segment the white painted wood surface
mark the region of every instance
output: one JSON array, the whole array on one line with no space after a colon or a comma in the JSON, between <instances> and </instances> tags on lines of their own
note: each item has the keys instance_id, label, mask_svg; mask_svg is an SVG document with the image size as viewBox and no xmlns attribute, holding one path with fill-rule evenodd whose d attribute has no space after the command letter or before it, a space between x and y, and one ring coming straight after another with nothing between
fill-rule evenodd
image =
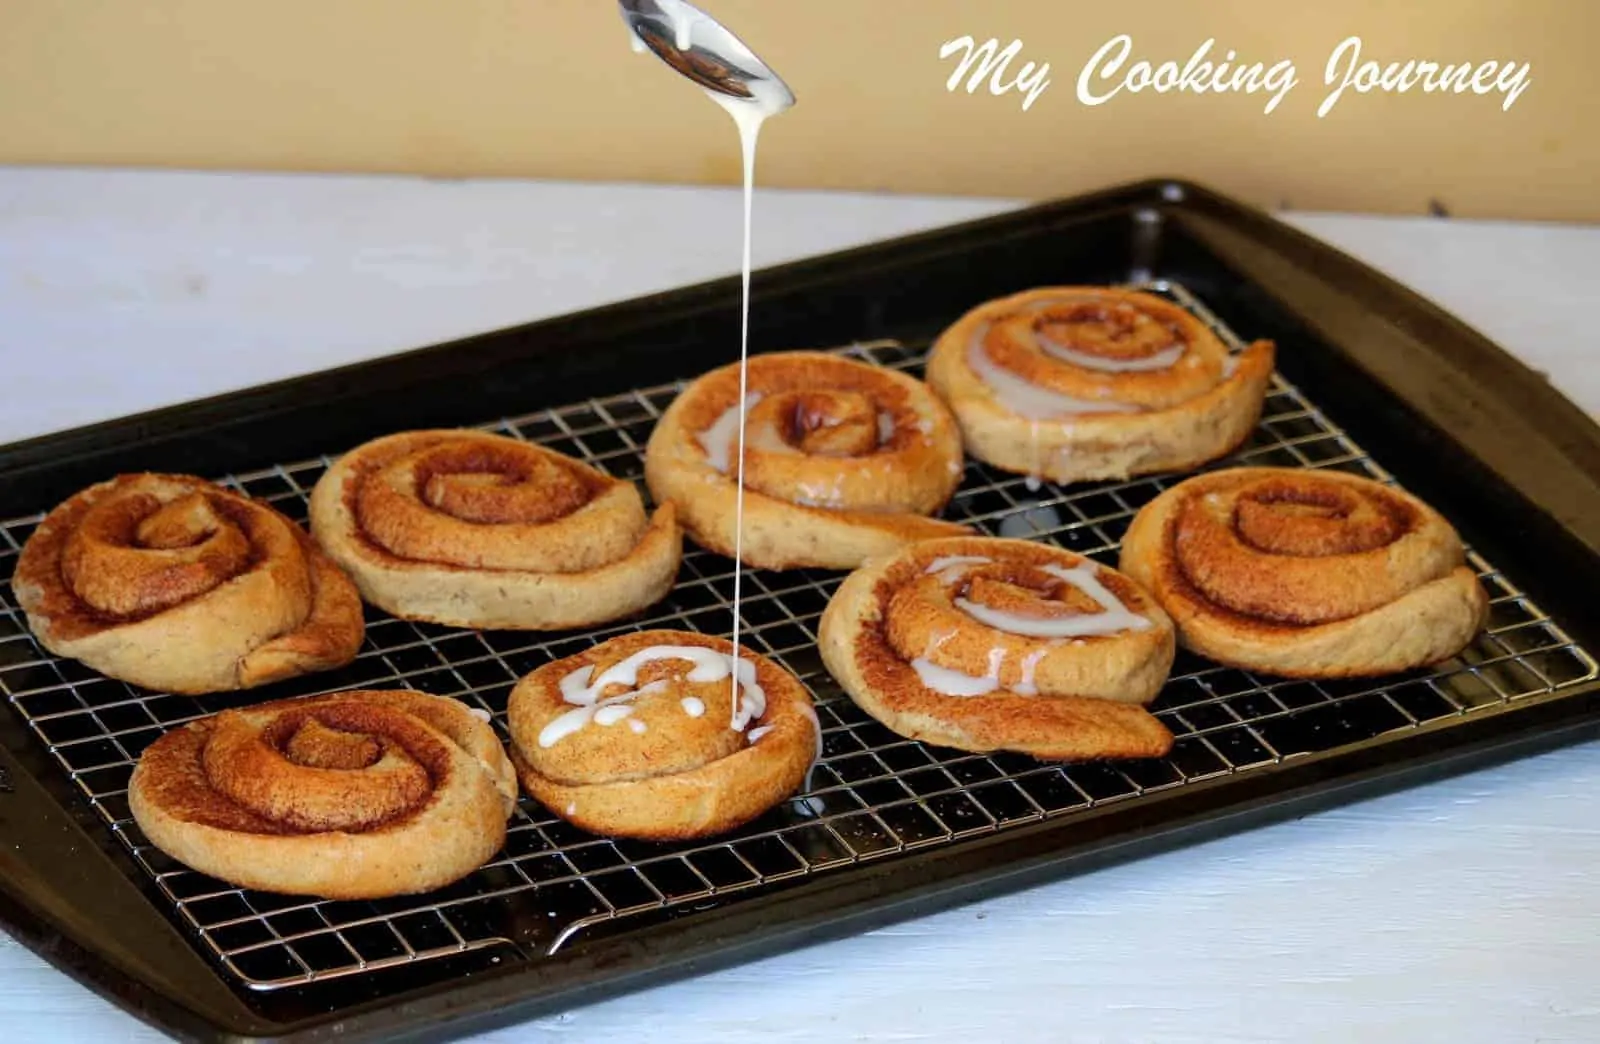
<instances>
[{"instance_id":1,"label":"white painted wood surface","mask_svg":"<svg viewBox=\"0 0 1600 1044\"><path fill-rule=\"evenodd\" d=\"M1591 744L1166 855L560 1015L481 1039L721 1043L766 1035L780 1041L1487 1041L1600 1041L1600 890L1593 884L1600 862L1600 744ZM737 195L722 190L400 179L0 170L0 443L728 273L737 265ZM1600 229L1298 214L1291 221L1421 289L1545 373L1588 411L1600 410L1591 304L1600 274ZM1007 202L761 192L756 203L756 261L765 264L1002 210ZM9 1041L160 1039L0 934L0 1031Z\"/></svg>"}]
</instances>

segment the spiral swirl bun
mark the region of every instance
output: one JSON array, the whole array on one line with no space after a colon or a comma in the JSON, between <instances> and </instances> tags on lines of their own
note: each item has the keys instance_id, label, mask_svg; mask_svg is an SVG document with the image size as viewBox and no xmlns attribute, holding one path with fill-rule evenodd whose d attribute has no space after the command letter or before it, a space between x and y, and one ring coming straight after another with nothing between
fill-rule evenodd
<instances>
[{"instance_id":1,"label":"spiral swirl bun","mask_svg":"<svg viewBox=\"0 0 1600 1044\"><path fill-rule=\"evenodd\" d=\"M192 694L249 688L284 678L343 665L354 658L365 632L355 586L313 545L302 529L272 508L201 479L177 475L124 475L80 492L50 512L24 546L13 577L13 588L38 640L54 654L77 659L111 677L153 689Z\"/></svg>"},{"instance_id":2,"label":"spiral swirl bun","mask_svg":"<svg viewBox=\"0 0 1600 1044\"><path fill-rule=\"evenodd\" d=\"M1219 662L1285 676L1332 677L1386 674L1433 663L1458 653L1482 626L1488 602L1453 528L1437 512L1407 492L1341 472L1243 467L1195 477L1167 490L1140 510L1124 539L1121 567L1149 588L1176 621L1184 645Z\"/></svg>"},{"instance_id":3,"label":"spiral swirl bun","mask_svg":"<svg viewBox=\"0 0 1600 1044\"><path fill-rule=\"evenodd\" d=\"M917 540L966 532L964 527L926 517L938 511L955 491L962 472L961 442L952 417L924 385L903 374L819 352L789 352L754 357L748 362L742 559L746 564L773 569L804 567L852 568L868 556ZM702 376L672 403L651 435L646 453L646 479L657 501L677 504L687 533L699 544L724 555L734 554L739 388L739 368L736 363Z\"/></svg>"},{"instance_id":4,"label":"spiral swirl bun","mask_svg":"<svg viewBox=\"0 0 1600 1044\"><path fill-rule=\"evenodd\" d=\"M654 839L682 839L723 833L759 816L797 790L817 752L820 732L808 692L796 678L766 658L742 649L737 683L730 675L733 648L727 640L689 632L645 631L614 638L580 654L542 666L523 678L513 691L508 709L514 756L524 788L557 815L598 834Z\"/></svg>"},{"instance_id":5,"label":"spiral swirl bun","mask_svg":"<svg viewBox=\"0 0 1600 1044\"><path fill-rule=\"evenodd\" d=\"M1274 348L1269 341L1256 342L1235 358L1209 328L1180 306L1148 293L1096 287L1043 288L986 303L964 315L938 338L928 360L927 380L958 418L969 453L999 468L1060 482L1127 477L1150 472L1190 468L1225 455L1246 438L1258 419L1273 366Z\"/></svg>"},{"instance_id":6,"label":"spiral swirl bun","mask_svg":"<svg viewBox=\"0 0 1600 1044\"><path fill-rule=\"evenodd\" d=\"M152 844L187 866L235 885L282 893L337 899L366 899L428 891L459 879L488 860L501 847L516 798L515 771L491 728L457 701L404 690L344 692L321 697L273 702L207 717L165 735L145 750L130 781L129 800L134 818Z\"/></svg>"},{"instance_id":7,"label":"spiral swirl bun","mask_svg":"<svg viewBox=\"0 0 1600 1044\"><path fill-rule=\"evenodd\" d=\"M924 542L869 562L846 578L823 614L819 640L824 663L846 692L871 715L902 736L980 753L1006 749L1059 759L1159 756L1170 748L1172 735L1142 707L1156 697L1171 667L1176 649L1172 624L1150 597L1124 576L1062 549L1023 540L959 538Z\"/></svg>"},{"instance_id":8,"label":"spiral swirl bun","mask_svg":"<svg viewBox=\"0 0 1600 1044\"><path fill-rule=\"evenodd\" d=\"M398 617L464 627L545 630L575 628L613 620L649 606L666 594L677 571L682 547L673 509L669 504L649 517L636 487L560 454L513 438L470 431L443 430L402 433L373 440L347 453L318 481L311 498L311 531L328 553L351 573L366 600Z\"/></svg>"}]
</instances>

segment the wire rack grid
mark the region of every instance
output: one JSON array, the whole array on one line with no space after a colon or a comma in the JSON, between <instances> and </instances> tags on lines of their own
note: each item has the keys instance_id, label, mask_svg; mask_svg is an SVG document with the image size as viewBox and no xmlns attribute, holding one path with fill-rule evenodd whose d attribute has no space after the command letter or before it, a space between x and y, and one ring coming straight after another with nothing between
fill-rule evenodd
<instances>
[{"instance_id":1,"label":"wire rack grid","mask_svg":"<svg viewBox=\"0 0 1600 1044\"><path fill-rule=\"evenodd\" d=\"M1231 773L1239 773L1575 685L1597 677L1596 662L1490 563L1469 555L1492 599L1488 628L1460 657L1434 668L1376 681L1287 681L1222 667L1182 653L1153 710L1177 738L1166 759L1062 765L1011 754L978 755L927 746L893 734L860 711L828 678L816 650L818 619L842 574L814 570L744 573L743 639L796 674L816 695L824 746L805 789L792 800L732 836L701 843L668 845L594 838L524 798L511 823L506 846L493 861L457 884L427 895L371 902L314 901L243 890L189 870L150 845L129 815L127 781L141 750L166 730L215 711L267 699L356 687L407 687L457 698L488 711L503 736L507 696L522 674L618 633L657 626L725 634L731 622L732 562L688 548L675 590L642 617L583 634L478 632L410 623L372 612L362 652L350 667L253 692L193 698L140 690L44 652L32 639L8 584L16 556L39 516L0 522L0 690L139 867L173 916L240 987L264 992L502 946L533 962L598 926L719 903L804 877L1124 801ZM1035 484L969 460L961 488L944 515L991 534L1042 539L1110 564L1131 516L1176 478L1159 476L1065 487ZM647 433L683 382L590 400L482 425L589 461L618 478L639 480ZM1296 387L1275 376L1258 428L1247 443L1217 467L1243 464L1336 469L1391 482L1392 478ZM303 521L309 491L330 461L324 457L225 477L222 481ZM884 341L839 348L840 353L919 375L927 346ZM1243 344L1181 285L1147 284L1196 312L1237 351Z\"/></svg>"}]
</instances>

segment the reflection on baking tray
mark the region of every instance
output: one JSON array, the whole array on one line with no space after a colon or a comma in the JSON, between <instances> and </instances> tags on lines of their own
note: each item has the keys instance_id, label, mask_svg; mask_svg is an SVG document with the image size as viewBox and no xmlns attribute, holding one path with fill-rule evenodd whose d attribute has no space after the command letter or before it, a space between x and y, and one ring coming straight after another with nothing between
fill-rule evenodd
<instances>
[{"instance_id":1,"label":"reflection on baking tray","mask_svg":"<svg viewBox=\"0 0 1600 1044\"><path fill-rule=\"evenodd\" d=\"M1176 738L1169 757L1062 765L1011 753L974 754L903 740L838 692L817 654L818 619L843 574L820 569L746 574L745 641L804 681L815 694L824 743L807 788L752 824L710 842L672 843L597 838L522 800L498 857L460 881L427 895L357 902L314 901L237 889L184 868L147 843L130 816L126 794L133 763L150 743L176 724L262 699L238 693L185 698L138 690L68 660L40 657L6 580L0 584L0 688L208 952L244 987L267 990L441 958L487 948L536 959L604 927L620 929L728 903L834 868L953 842L1274 763L1553 691L1597 676L1596 663L1489 563L1468 552L1491 602L1487 627L1461 655L1435 668L1380 679L1316 681L1263 678L1180 651L1169 682L1151 709ZM349 688L405 687L459 699L488 712L504 740L507 699L519 676L641 626L722 634L733 589L730 560L690 548L672 592L642 617L583 633L480 632L403 621L369 610L366 643L353 663L333 671L274 684L276 698ZM1028 480L970 460L945 517L992 535L1034 536L1114 566L1120 541L1136 511L1178 480L1161 476L1028 490ZM640 479L643 447L656 420L684 386L674 383L488 423L484 428L576 456L617 478ZM1245 465L1332 469L1386 482L1391 477L1298 389L1274 376L1258 427L1238 451L1210 468ZM267 501L298 522L305 519L308 493L329 464L326 457L229 477L225 484ZM838 354L918 374L927 346L877 342L840 348ZM0 576L7 577L37 518L0 523ZM1180 286L1156 287L1210 322L1234 352L1244 347Z\"/></svg>"}]
</instances>

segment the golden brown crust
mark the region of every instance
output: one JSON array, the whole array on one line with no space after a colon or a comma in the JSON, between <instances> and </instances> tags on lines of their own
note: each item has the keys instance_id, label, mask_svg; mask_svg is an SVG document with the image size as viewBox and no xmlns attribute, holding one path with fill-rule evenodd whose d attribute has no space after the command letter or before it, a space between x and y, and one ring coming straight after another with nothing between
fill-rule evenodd
<instances>
[{"instance_id":1,"label":"golden brown crust","mask_svg":"<svg viewBox=\"0 0 1600 1044\"><path fill-rule=\"evenodd\" d=\"M820 352L786 352L749 359L742 561L772 570L803 567L852 568L864 558L914 541L968 532L967 528L928 517L940 510L958 486L963 466L959 434L948 411L922 384L903 374ZM734 363L700 377L672 403L652 433L646 452L646 479L656 500L677 505L686 531L700 545L731 557L734 551L736 445L739 366ZM707 448L715 431L726 444Z\"/></svg>"},{"instance_id":2,"label":"golden brown crust","mask_svg":"<svg viewBox=\"0 0 1600 1044\"><path fill-rule=\"evenodd\" d=\"M733 646L725 639L687 632L645 631L618 637L577 655L542 666L522 679L513 691L508 708L513 757L525 789L558 816L597 834L663 840L702 837L725 833L757 817L795 792L817 754L820 732L809 694L798 680L770 660L741 648L740 659L753 665L753 675L741 678L740 700L746 714L737 715L727 665ZM657 648L708 650L721 665L722 675L695 682L691 660L645 651ZM607 669L626 670L632 656L644 660L618 684L603 684ZM563 679L573 693L587 682L603 686L588 695L603 702L585 704L585 695L563 696ZM752 679L765 701L757 714L751 700Z\"/></svg>"},{"instance_id":3,"label":"golden brown crust","mask_svg":"<svg viewBox=\"0 0 1600 1044\"><path fill-rule=\"evenodd\" d=\"M410 691L352 691L298 700L277 701L207 717L166 734L144 751L129 783L129 804L135 819L151 843L187 866L241 887L334 899L366 899L428 891L456 880L485 863L501 846L516 797L515 772L491 728L457 701Z\"/></svg>"},{"instance_id":4,"label":"golden brown crust","mask_svg":"<svg viewBox=\"0 0 1600 1044\"><path fill-rule=\"evenodd\" d=\"M50 512L23 548L12 583L39 642L53 653L79 660L109 676L153 689L192 694L240 689L342 665L355 658L365 631L356 588L294 523L269 506L193 476L138 474L121 476L79 492Z\"/></svg>"},{"instance_id":5,"label":"golden brown crust","mask_svg":"<svg viewBox=\"0 0 1600 1044\"><path fill-rule=\"evenodd\" d=\"M546 630L582 627L617 619L656 603L669 590L681 556L681 539L671 504L648 516L637 488L547 449L514 439L469 430L403 432L368 442L346 454L318 481L311 498L311 530L324 549L351 573L366 600L399 617L465 627Z\"/></svg>"},{"instance_id":6,"label":"golden brown crust","mask_svg":"<svg viewBox=\"0 0 1600 1044\"><path fill-rule=\"evenodd\" d=\"M1446 520L1415 496L1371 480L1339 472L1240 467L1197 476L1170 488L1140 510L1124 539L1120 567L1148 588L1174 618L1183 645L1218 662L1284 676L1322 678L1389 674L1440 661L1460 651L1482 627L1488 600L1473 571L1466 567L1460 539Z\"/></svg>"},{"instance_id":7,"label":"golden brown crust","mask_svg":"<svg viewBox=\"0 0 1600 1044\"><path fill-rule=\"evenodd\" d=\"M870 561L846 578L824 612L820 632L821 655L831 674L860 706L890 729L914 739L972 751L1013 750L1052 760L1160 756L1171 747L1172 734L1142 707L1160 692L1176 652L1172 626L1160 607L1128 579L1070 552L1030 541L960 538L925 542ZM1107 621L1105 606L1061 574L1089 576L1135 618L1123 627L1096 627L1091 621ZM922 670L934 676L953 671L983 693L951 696L924 681ZM983 623L973 613L1002 612L1046 633L1029 635Z\"/></svg>"},{"instance_id":8,"label":"golden brown crust","mask_svg":"<svg viewBox=\"0 0 1600 1044\"><path fill-rule=\"evenodd\" d=\"M1106 287L1045 287L988 302L966 313L938 338L930 354L926 380L957 416L968 452L998 468L1061 482L1114 478L1194 467L1227 454L1246 438L1258 420L1275 359L1272 342L1255 342L1234 358L1208 327L1180 306L1152 294Z\"/></svg>"}]
</instances>

